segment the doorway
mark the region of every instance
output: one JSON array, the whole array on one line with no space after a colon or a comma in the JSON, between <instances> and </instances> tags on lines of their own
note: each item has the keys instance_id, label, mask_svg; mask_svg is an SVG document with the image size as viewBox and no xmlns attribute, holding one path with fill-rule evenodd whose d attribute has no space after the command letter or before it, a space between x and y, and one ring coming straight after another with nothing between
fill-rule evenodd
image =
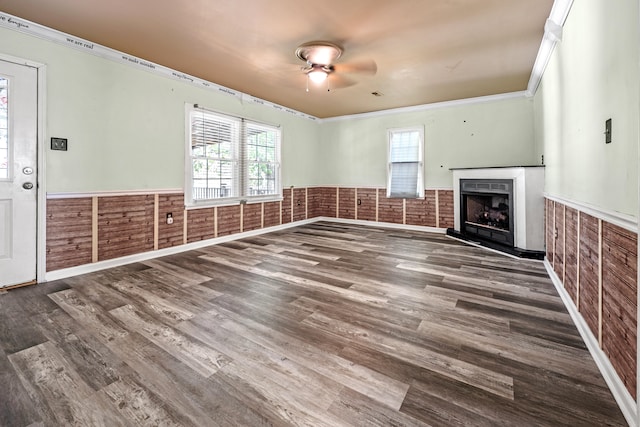
<instances>
[{"instance_id":1,"label":"doorway","mask_svg":"<svg viewBox=\"0 0 640 427\"><path fill-rule=\"evenodd\" d=\"M18 286L35 282L37 278L38 240L38 95L38 68L0 59L0 288Z\"/></svg>"}]
</instances>

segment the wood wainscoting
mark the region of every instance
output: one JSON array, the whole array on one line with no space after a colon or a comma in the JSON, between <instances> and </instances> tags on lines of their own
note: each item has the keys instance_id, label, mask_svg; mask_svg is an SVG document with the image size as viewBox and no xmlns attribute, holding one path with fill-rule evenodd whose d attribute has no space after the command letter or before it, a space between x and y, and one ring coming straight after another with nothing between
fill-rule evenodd
<instances>
[{"instance_id":1,"label":"wood wainscoting","mask_svg":"<svg viewBox=\"0 0 640 427\"><path fill-rule=\"evenodd\" d=\"M614 224L603 217L595 217L596 213L588 213L560 201L547 198L545 202L546 218L546 235L547 260L595 339L615 370L617 375L634 400L637 395L636 373L637 357L637 259L638 236L632 225L625 227Z\"/></svg>"},{"instance_id":2,"label":"wood wainscoting","mask_svg":"<svg viewBox=\"0 0 640 427\"><path fill-rule=\"evenodd\" d=\"M453 223L453 192L449 190L426 189L423 199L386 199L386 189L337 187L291 187L283 189L283 201L251 204L222 206L185 210L183 193L156 193L124 195L92 195L85 197L50 197L47 201L47 272L113 259L249 231L320 217L362 220L440 228L450 227ZM172 214L173 224L166 224L167 212Z\"/></svg>"}]
</instances>

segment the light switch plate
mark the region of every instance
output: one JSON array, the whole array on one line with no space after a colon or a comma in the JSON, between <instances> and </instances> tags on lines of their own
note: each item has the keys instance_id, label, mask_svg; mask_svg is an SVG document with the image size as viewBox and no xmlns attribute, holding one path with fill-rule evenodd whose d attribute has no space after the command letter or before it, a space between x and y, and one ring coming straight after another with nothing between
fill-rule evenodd
<instances>
[{"instance_id":1,"label":"light switch plate","mask_svg":"<svg viewBox=\"0 0 640 427\"><path fill-rule=\"evenodd\" d=\"M60 138L52 137L51 140L51 150L54 150L67 151L67 139L65 138Z\"/></svg>"}]
</instances>

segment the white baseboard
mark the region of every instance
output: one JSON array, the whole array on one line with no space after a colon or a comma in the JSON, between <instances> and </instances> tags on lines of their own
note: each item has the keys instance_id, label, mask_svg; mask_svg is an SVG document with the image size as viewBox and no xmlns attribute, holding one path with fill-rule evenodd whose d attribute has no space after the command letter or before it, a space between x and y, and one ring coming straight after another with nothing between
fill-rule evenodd
<instances>
[{"instance_id":1,"label":"white baseboard","mask_svg":"<svg viewBox=\"0 0 640 427\"><path fill-rule=\"evenodd\" d=\"M547 259L545 257L544 264L546 269L552 280L554 285L592 356L602 375L610 389L626 420L630 426L638 427L637 412L637 404L618 375L608 358L599 346L598 339L594 336L586 322L580 313Z\"/></svg>"}]
</instances>

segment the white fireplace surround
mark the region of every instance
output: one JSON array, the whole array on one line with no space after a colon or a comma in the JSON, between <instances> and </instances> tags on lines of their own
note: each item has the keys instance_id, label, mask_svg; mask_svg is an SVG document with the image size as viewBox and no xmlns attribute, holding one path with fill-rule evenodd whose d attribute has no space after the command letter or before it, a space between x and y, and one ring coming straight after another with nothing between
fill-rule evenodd
<instances>
[{"instance_id":1,"label":"white fireplace surround","mask_svg":"<svg viewBox=\"0 0 640 427\"><path fill-rule=\"evenodd\" d=\"M518 166L512 167L475 168L453 169L454 209L454 228L457 232L461 232L460 191L460 179L508 179L513 180L513 196L514 228L514 244L516 248L537 251L544 251L544 200L543 196L544 182L544 167L538 166Z\"/></svg>"}]
</instances>

